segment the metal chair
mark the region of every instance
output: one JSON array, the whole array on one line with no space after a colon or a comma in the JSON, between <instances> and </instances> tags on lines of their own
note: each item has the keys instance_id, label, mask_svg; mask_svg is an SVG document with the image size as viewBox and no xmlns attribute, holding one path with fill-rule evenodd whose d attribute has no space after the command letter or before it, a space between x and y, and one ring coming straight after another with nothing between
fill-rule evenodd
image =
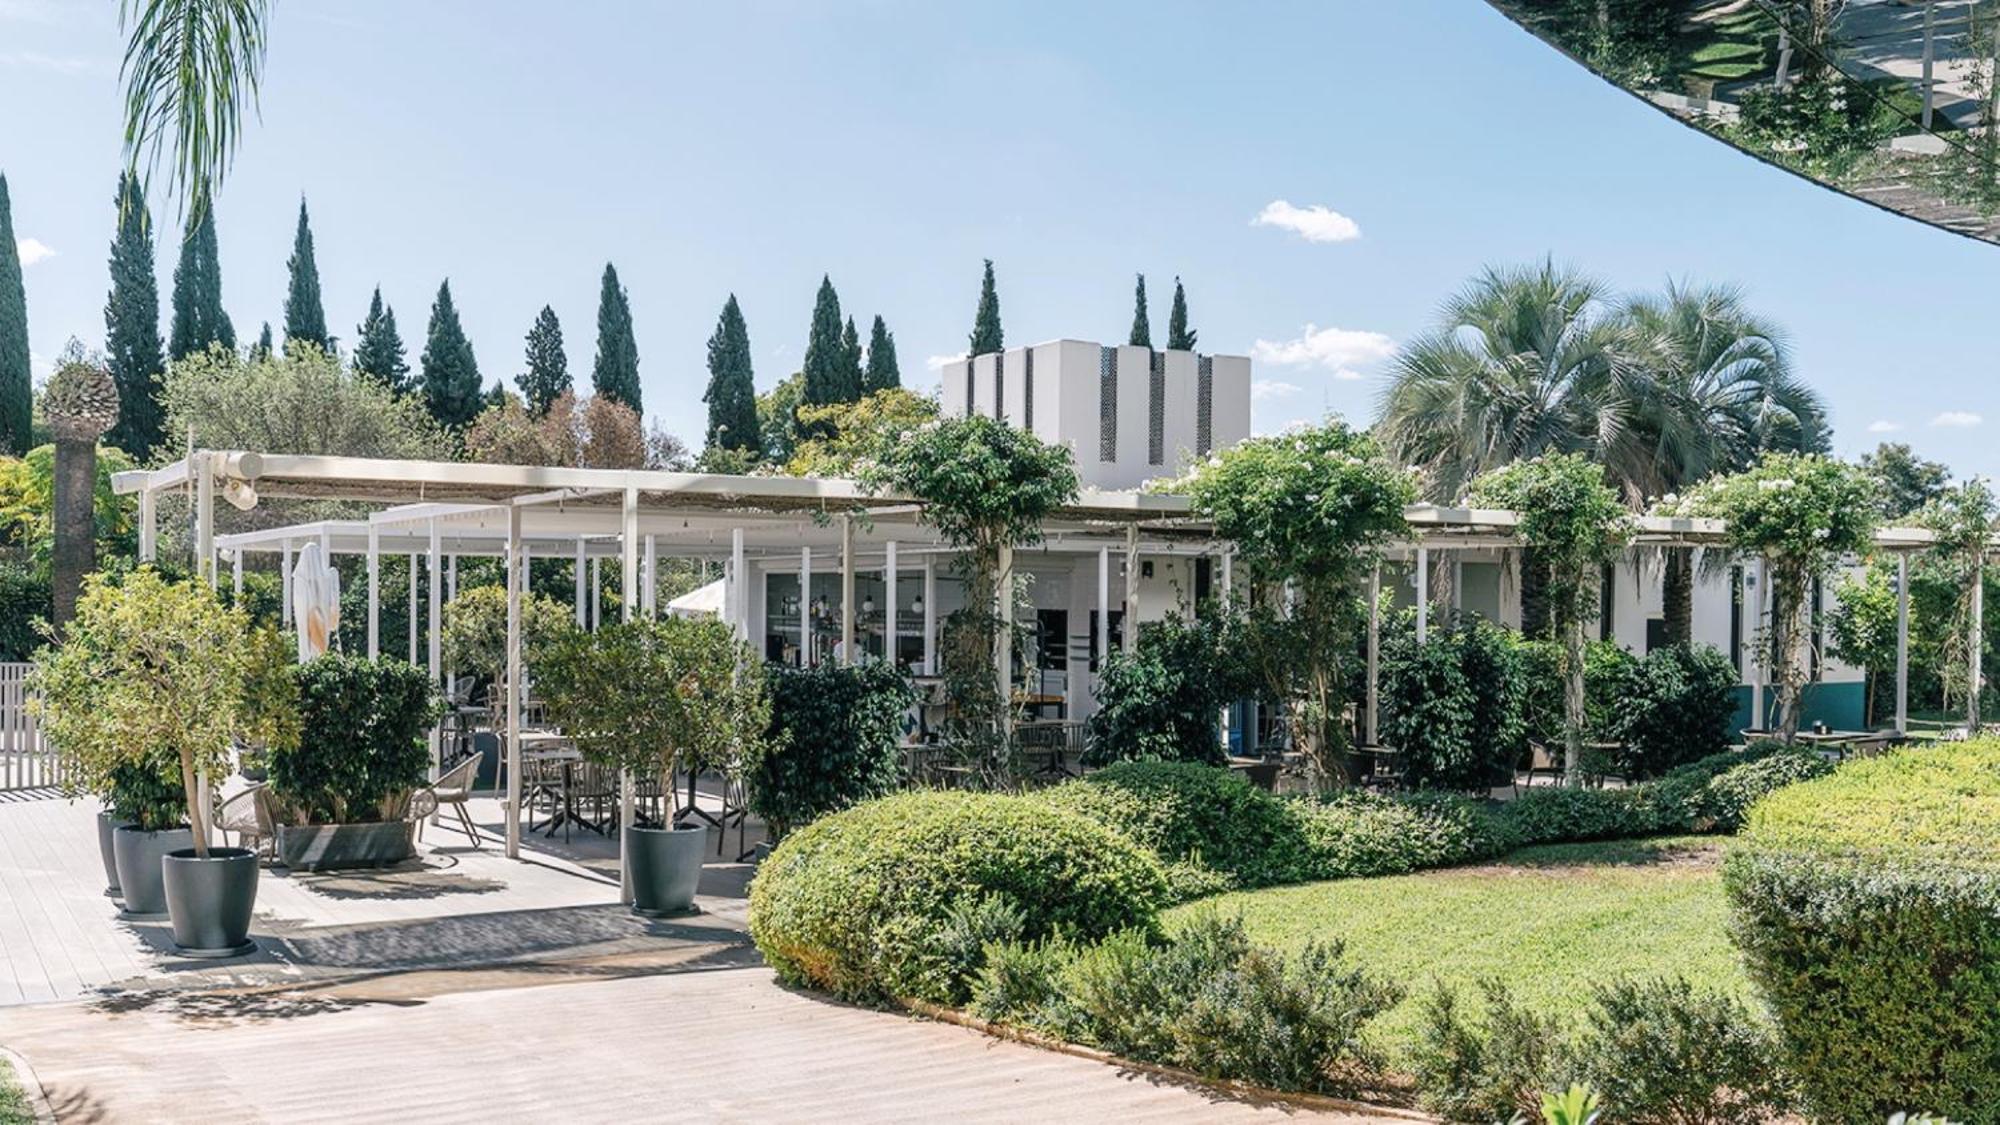
<instances>
[{"instance_id":1,"label":"metal chair","mask_svg":"<svg viewBox=\"0 0 2000 1125\"><path fill-rule=\"evenodd\" d=\"M466 834L475 848L483 848L483 840L467 809L480 760L478 754L466 758L443 772L436 781L419 792L429 796L428 806L421 815L428 816L431 811L439 811L448 806L452 809L459 830ZM412 812L418 808L419 802L412 800Z\"/></svg>"},{"instance_id":2,"label":"metal chair","mask_svg":"<svg viewBox=\"0 0 2000 1125\"><path fill-rule=\"evenodd\" d=\"M1526 775L1526 784L1532 788L1536 773L1545 773L1552 777L1559 785L1567 774L1565 768L1560 761L1552 756L1546 747L1539 741L1530 739L1529 744L1531 756L1531 763ZM1517 780L1515 787L1517 795L1521 783Z\"/></svg>"}]
</instances>

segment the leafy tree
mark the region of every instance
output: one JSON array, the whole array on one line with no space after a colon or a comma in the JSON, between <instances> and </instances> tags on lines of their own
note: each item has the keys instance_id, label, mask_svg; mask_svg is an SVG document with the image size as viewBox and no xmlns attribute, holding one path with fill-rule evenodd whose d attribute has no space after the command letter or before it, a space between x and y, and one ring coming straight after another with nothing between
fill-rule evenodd
<instances>
[{"instance_id":1,"label":"leafy tree","mask_svg":"<svg viewBox=\"0 0 2000 1125\"><path fill-rule=\"evenodd\" d=\"M505 584L466 586L441 608L442 646L446 667L481 674L498 683L506 678L508 601ZM576 629L572 609L546 596L530 592L522 598L520 623L524 664L534 676L553 649Z\"/></svg>"},{"instance_id":2,"label":"leafy tree","mask_svg":"<svg viewBox=\"0 0 2000 1125\"><path fill-rule=\"evenodd\" d=\"M824 275L816 299L802 368L804 379L800 402L811 405L822 405L853 400L847 385L848 358L838 297L828 277Z\"/></svg>"},{"instance_id":3,"label":"leafy tree","mask_svg":"<svg viewBox=\"0 0 2000 1125\"><path fill-rule=\"evenodd\" d=\"M854 319L850 315L845 322L841 343L843 356L841 379L843 401L854 401L862 396L864 382L862 348Z\"/></svg>"},{"instance_id":4,"label":"leafy tree","mask_svg":"<svg viewBox=\"0 0 2000 1125\"><path fill-rule=\"evenodd\" d=\"M258 450L262 452L404 459L437 459L449 456L449 443L418 399L397 396L373 377L343 367L338 358L304 344L288 353L249 359L219 348L171 365L161 393L170 432L185 435L192 428L195 445L205 448Z\"/></svg>"},{"instance_id":5,"label":"leafy tree","mask_svg":"<svg viewBox=\"0 0 2000 1125\"><path fill-rule=\"evenodd\" d=\"M775 464L785 464L791 460L800 444L806 437L799 424L798 411L804 400L804 372L795 372L768 391L757 396L757 410L760 430L765 446L765 459Z\"/></svg>"},{"instance_id":6,"label":"leafy tree","mask_svg":"<svg viewBox=\"0 0 2000 1125\"><path fill-rule=\"evenodd\" d=\"M433 418L442 426L449 428L462 426L471 421L481 407L482 382L472 345L463 330L446 280L441 285L431 311L426 344L420 360L425 402Z\"/></svg>"},{"instance_id":7,"label":"leafy tree","mask_svg":"<svg viewBox=\"0 0 2000 1125\"><path fill-rule=\"evenodd\" d=\"M985 259L980 295L976 311L974 327L969 339L968 350L971 356L1004 350L1004 339L992 260Z\"/></svg>"},{"instance_id":8,"label":"leafy tree","mask_svg":"<svg viewBox=\"0 0 2000 1125\"><path fill-rule=\"evenodd\" d=\"M1979 600L1985 578L1984 562L2000 507L1989 484L1977 478L1940 494L1916 514L1918 524L1934 533L1928 552L1931 577L1948 580L1954 594L1948 626L1940 640L1946 705L1961 696L1965 699L1968 729L1979 730L1981 683L1973 683L1973 656L1983 647Z\"/></svg>"},{"instance_id":9,"label":"leafy tree","mask_svg":"<svg viewBox=\"0 0 2000 1125\"><path fill-rule=\"evenodd\" d=\"M41 573L52 565L55 543L55 446L51 444L37 447L20 458L0 458L0 527L5 529L8 541ZM95 485L90 491L96 555L107 558L130 557L136 549L134 498L113 492L112 476L137 466L130 454L114 446L99 447L95 461Z\"/></svg>"},{"instance_id":10,"label":"leafy tree","mask_svg":"<svg viewBox=\"0 0 2000 1125\"><path fill-rule=\"evenodd\" d=\"M874 317L867 352L867 359L862 381L863 395L900 387L900 372L893 334L887 329L883 317L878 314Z\"/></svg>"},{"instance_id":11,"label":"leafy tree","mask_svg":"<svg viewBox=\"0 0 2000 1125\"><path fill-rule=\"evenodd\" d=\"M353 357L353 366L356 372L367 376L397 394L407 393L411 388L405 347L399 332L393 308L385 304L378 285L372 295L368 311L357 331L357 340Z\"/></svg>"},{"instance_id":12,"label":"leafy tree","mask_svg":"<svg viewBox=\"0 0 2000 1125\"><path fill-rule=\"evenodd\" d=\"M1396 746L1403 754L1403 774L1415 788L1483 789L1511 777L1525 723L1525 697L1519 647L1498 628L1472 616L1435 633L1418 645L1413 630L1395 637L1385 648L1381 669L1382 736L1386 744Z\"/></svg>"},{"instance_id":13,"label":"leafy tree","mask_svg":"<svg viewBox=\"0 0 2000 1125\"><path fill-rule=\"evenodd\" d=\"M708 407L706 442L707 448L762 452L763 442L759 424L752 358L746 323L734 293L728 296L707 346L707 362L710 379L703 398Z\"/></svg>"},{"instance_id":14,"label":"leafy tree","mask_svg":"<svg viewBox=\"0 0 2000 1125\"><path fill-rule=\"evenodd\" d=\"M1220 709L1254 686L1243 682L1241 657L1232 650L1225 628L1217 620L1168 618L1150 625L1139 635L1134 651L1110 653L1098 689L1098 708L1089 719L1090 745L1084 764L1098 767L1125 760L1195 761L1220 766L1227 762L1217 719Z\"/></svg>"},{"instance_id":15,"label":"leafy tree","mask_svg":"<svg viewBox=\"0 0 2000 1125\"><path fill-rule=\"evenodd\" d=\"M639 360L628 296L611 264L607 262L602 281L598 321L597 351L593 371L593 386L595 393L623 403L636 411L642 410L641 386L639 379Z\"/></svg>"},{"instance_id":16,"label":"leafy tree","mask_svg":"<svg viewBox=\"0 0 2000 1125\"><path fill-rule=\"evenodd\" d=\"M1864 726L1874 728L1876 689L1882 675L1893 673L1896 666L1898 605L1890 568L1873 564L1860 573L1844 576L1835 589L1836 605L1827 619L1829 651L1835 658L1864 670Z\"/></svg>"},{"instance_id":17,"label":"leafy tree","mask_svg":"<svg viewBox=\"0 0 2000 1125\"><path fill-rule=\"evenodd\" d=\"M1586 626L1599 612L1598 590L1603 566L1616 560L1632 537L1632 521L1615 492L1604 483L1601 468L1580 454L1547 454L1491 471L1474 481L1469 496L1479 506L1514 510L1518 517L1517 534L1534 553L1534 564L1541 568L1550 622L1562 648L1561 670L1566 687L1564 697L1565 776L1580 784L1584 764L1583 743L1587 727L1584 652Z\"/></svg>"},{"instance_id":18,"label":"leafy tree","mask_svg":"<svg viewBox=\"0 0 2000 1125\"><path fill-rule=\"evenodd\" d=\"M1176 276L1174 293L1170 314L1167 349L1193 351L1197 345L1197 333L1189 328L1185 294L1180 278Z\"/></svg>"},{"instance_id":19,"label":"leafy tree","mask_svg":"<svg viewBox=\"0 0 2000 1125\"><path fill-rule=\"evenodd\" d=\"M797 413L804 432L813 435L800 442L784 469L794 476L852 476L864 463L884 457L888 448L937 418L937 405L934 399L898 388L868 394L856 402L801 407Z\"/></svg>"},{"instance_id":20,"label":"leafy tree","mask_svg":"<svg viewBox=\"0 0 2000 1125\"><path fill-rule=\"evenodd\" d=\"M1881 513L1885 520L1900 520L1911 515L1945 494L1950 478L1949 468L1943 464L1918 457L1908 444L1883 442L1873 452L1861 454L1860 467L1878 481Z\"/></svg>"},{"instance_id":21,"label":"leafy tree","mask_svg":"<svg viewBox=\"0 0 2000 1125\"><path fill-rule=\"evenodd\" d=\"M1213 522L1218 536L1234 542L1252 583L1252 603L1276 603L1280 588L1290 584L1290 656L1271 691L1288 708L1294 739L1323 780L1347 776L1341 713L1354 660L1363 583L1387 543L1406 529L1404 509L1416 496L1411 476L1382 458L1371 438L1334 418L1319 426L1245 441L1202 464L1187 483L1194 511Z\"/></svg>"},{"instance_id":22,"label":"leafy tree","mask_svg":"<svg viewBox=\"0 0 2000 1125\"><path fill-rule=\"evenodd\" d=\"M328 351L333 350L333 342L328 332L306 203L302 197L292 254L287 263L289 282L284 308L287 349L296 342L308 343Z\"/></svg>"},{"instance_id":23,"label":"leafy tree","mask_svg":"<svg viewBox=\"0 0 2000 1125\"><path fill-rule=\"evenodd\" d=\"M654 443L638 414L626 405L598 394L579 401L572 392L564 392L538 415L527 410L519 398L508 393L499 404L487 407L466 429L463 440L467 458L482 462L569 467L631 469L672 467L662 462L672 456Z\"/></svg>"},{"instance_id":24,"label":"leafy tree","mask_svg":"<svg viewBox=\"0 0 2000 1125\"><path fill-rule=\"evenodd\" d=\"M11 203L5 175L0 175L0 452L25 453L31 442L32 412L32 376L23 273L11 216Z\"/></svg>"},{"instance_id":25,"label":"leafy tree","mask_svg":"<svg viewBox=\"0 0 2000 1125\"><path fill-rule=\"evenodd\" d=\"M525 372L515 379L527 401L529 410L536 414L544 413L553 401L572 390L572 381L568 368L561 325L551 306L544 305L526 337Z\"/></svg>"},{"instance_id":26,"label":"leafy tree","mask_svg":"<svg viewBox=\"0 0 2000 1125\"><path fill-rule=\"evenodd\" d=\"M1133 346L1152 347L1148 305L1143 274L1137 274L1136 278L1135 291L1135 308L1128 343Z\"/></svg>"},{"instance_id":27,"label":"leafy tree","mask_svg":"<svg viewBox=\"0 0 2000 1125\"><path fill-rule=\"evenodd\" d=\"M169 339L169 359L178 360L205 350L216 343L233 350L237 344L234 328L222 304L218 245L215 231L213 207L200 208L185 234L175 272L172 301L173 317Z\"/></svg>"},{"instance_id":28,"label":"leafy tree","mask_svg":"<svg viewBox=\"0 0 2000 1125\"><path fill-rule=\"evenodd\" d=\"M162 439L162 414L157 383L166 366L160 330L160 309L150 217L142 189L134 178L121 174L116 202L119 225L110 250L111 285L105 309L107 362L119 392L120 416L106 440L145 461ZM0 241L9 236L0 228Z\"/></svg>"}]
</instances>

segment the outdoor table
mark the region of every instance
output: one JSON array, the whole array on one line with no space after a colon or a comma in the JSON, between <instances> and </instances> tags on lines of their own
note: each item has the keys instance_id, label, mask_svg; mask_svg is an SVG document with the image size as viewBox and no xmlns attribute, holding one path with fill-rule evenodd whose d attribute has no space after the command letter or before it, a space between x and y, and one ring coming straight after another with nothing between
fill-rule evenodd
<instances>
[{"instance_id":1,"label":"outdoor table","mask_svg":"<svg viewBox=\"0 0 2000 1125\"><path fill-rule=\"evenodd\" d=\"M1050 776L1069 777L1069 772L1064 753L1073 741L1080 742L1083 729L1083 723L1067 720L1038 720L1020 724L1017 729L1023 749L1036 751L1047 750L1050 756L1047 762L1034 771L1035 776Z\"/></svg>"},{"instance_id":2,"label":"outdoor table","mask_svg":"<svg viewBox=\"0 0 2000 1125\"><path fill-rule=\"evenodd\" d=\"M1842 731L1830 730L1825 732L1813 731L1799 731L1795 736L1795 740L1810 746L1827 748L1840 757L1845 758L1850 745L1858 740L1875 738L1875 733L1871 731Z\"/></svg>"},{"instance_id":3,"label":"outdoor table","mask_svg":"<svg viewBox=\"0 0 2000 1125\"><path fill-rule=\"evenodd\" d=\"M552 838L557 829L573 822L599 832L597 827L575 813L572 800L575 767L582 761L581 755L568 738L558 732L523 730L520 735L522 762L553 762L558 764L563 776L563 803L553 812L543 834Z\"/></svg>"},{"instance_id":4,"label":"outdoor table","mask_svg":"<svg viewBox=\"0 0 2000 1125\"><path fill-rule=\"evenodd\" d=\"M1362 746L1354 749L1353 754L1368 763L1365 783L1384 786L1394 785L1399 778L1400 751L1392 748L1379 746Z\"/></svg>"}]
</instances>

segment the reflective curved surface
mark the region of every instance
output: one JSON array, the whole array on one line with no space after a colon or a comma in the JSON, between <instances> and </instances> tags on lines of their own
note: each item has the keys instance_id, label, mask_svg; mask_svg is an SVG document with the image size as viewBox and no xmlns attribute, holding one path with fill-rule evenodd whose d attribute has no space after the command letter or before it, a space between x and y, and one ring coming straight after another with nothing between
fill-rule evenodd
<instances>
[{"instance_id":1,"label":"reflective curved surface","mask_svg":"<svg viewBox=\"0 0 2000 1125\"><path fill-rule=\"evenodd\" d=\"M1996 60L2000 60L2000 0L1488 0L1500 12L1593 71L1685 122L1752 155L1846 194L1953 232L1988 241L2000 240L2000 152L1996 152Z\"/></svg>"}]
</instances>

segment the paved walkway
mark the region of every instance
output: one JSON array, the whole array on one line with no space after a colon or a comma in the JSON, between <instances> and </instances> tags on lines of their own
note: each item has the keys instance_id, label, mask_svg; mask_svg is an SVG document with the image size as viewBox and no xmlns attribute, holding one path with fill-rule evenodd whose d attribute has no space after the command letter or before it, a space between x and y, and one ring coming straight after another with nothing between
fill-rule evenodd
<instances>
[{"instance_id":1,"label":"paved walkway","mask_svg":"<svg viewBox=\"0 0 2000 1125\"><path fill-rule=\"evenodd\" d=\"M156 1002L41 1005L0 1010L0 1040L27 1057L62 1122L284 1122L610 1120L797 1121L1277 1121L1288 1117L1337 1124L1393 1120L1246 1102L1090 1060L988 1038L972 1030L835 1004L778 988L767 970L756 968L529 987L431 993L439 977L392 978L282 995L156 995Z\"/></svg>"}]
</instances>

